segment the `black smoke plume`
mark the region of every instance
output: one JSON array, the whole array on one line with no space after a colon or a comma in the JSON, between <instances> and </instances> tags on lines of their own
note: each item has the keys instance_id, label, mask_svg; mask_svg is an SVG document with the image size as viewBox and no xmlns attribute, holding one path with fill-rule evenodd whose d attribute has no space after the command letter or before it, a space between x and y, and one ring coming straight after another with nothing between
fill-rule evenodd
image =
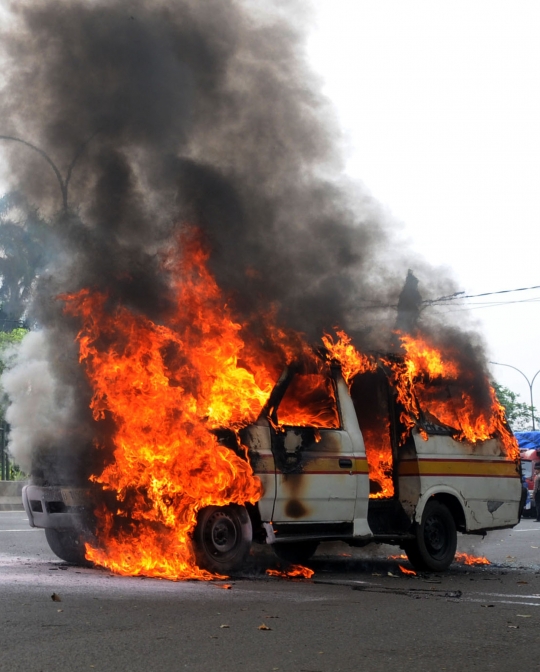
<instances>
[{"instance_id":1,"label":"black smoke plume","mask_svg":"<svg viewBox=\"0 0 540 672\"><path fill-rule=\"evenodd\" d=\"M188 222L200 228L211 252L210 267L240 317L256 327L261 308L275 307L279 322L318 340L323 331L339 326L354 334L360 348L388 348L395 319L395 306L408 266L413 266L427 292L450 294L455 289L449 280L440 278L405 248L400 230L364 189L344 178L339 151L340 139L333 113L307 63L305 43L308 14L303 2L251 2L236 0L17 0L6 5L10 12L0 39L4 77L0 101L1 134L22 138L47 152L65 179L70 163L77 157L69 182L68 207L64 207L58 181L44 158L22 143L1 142L10 167L10 182L51 219L47 269L40 274L29 315L42 331L20 363L34 362L41 374L53 377L46 409L32 415L57 427L46 433L26 427L25 451L47 451L88 446L94 436L88 409L90 390L77 362L76 323L64 315L56 295L86 287L108 290L112 300L160 321L170 301L168 280L161 267L159 252L180 222ZM18 400L16 375L9 396Z\"/></svg>"}]
</instances>

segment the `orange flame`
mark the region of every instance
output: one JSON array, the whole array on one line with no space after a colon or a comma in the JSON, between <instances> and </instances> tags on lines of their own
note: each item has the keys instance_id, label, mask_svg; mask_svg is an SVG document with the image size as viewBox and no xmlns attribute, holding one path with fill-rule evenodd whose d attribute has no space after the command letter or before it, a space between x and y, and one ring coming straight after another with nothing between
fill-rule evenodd
<instances>
[{"instance_id":1,"label":"orange flame","mask_svg":"<svg viewBox=\"0 0 540 672\"><path fill-rule=\"evenodd\" d=\"M114 450L110 462L91 480L114 495L116 507L96 510L98 544L85 546L88 559L119 573L175 579L195 578L208 580L216 577L196 565L191 539L199 509L212 505L255 503L261 497L261 485L247 460L247 448L240 445L239 430L257 419L269 397L281 366L301 359L304 368L291 384L278 409L277 431L284 425L337 428L340 424L334 389L327 374L328 363L317 358L299 334L285 332L272 324L272 312L262 317L268 342L263 346L237 322L206 265L209 256L195 233L188 230L181 238L182 253L172 251L165 267L174 275L175 307L165 324L158 324L125 306L114 306L107 295L86 289L63 297L66 312L83 322L78 336L81 358L93 390L91 407L95 421L114 426L111 439ZM405 358L377 360L357 352L347 334L338 330L338 341L327 335L322 338L330 361L339 361L349 387L360 373L374 374L382 364L390 372L398 399L406 410L401 419L408 433L420 417L419 398L439 421L456 428L457 437L476 442L497 434L502 437L509 455L519 455L517 444L506 427L503 411L492 390L491 413L479 413L468 393L462 390L457 403L432 392L427 383L438 378L458 384L463 375L455 361L421 339L402 336ZM371 480L379 483L379 491L369 496L390 497L394 495L392 447L388 423L370 434L369 428L363 428ZM226 427L237 434L237 452L219 443L212 430ZM310 577L313 571L297 565L281 575Z\"/></svg>"},{"instance_id":2,"label":"orange flame","mask_svg":"<svg viewBox=\"0 0 540 672\"><path fill-rule=\"evenodd\" d=\"M323 428L339 428L340 423L335 392L328 377L323 370L319 372L297 375L289 386L285 395L279 407L278 417L280 426L284 425Z\"/></svg>"},{"instance_id":3,"label":"orange flame","mask_svg":"<svg viewBox=\"0 0 540 672\"><path fill-rule=\"evenodd\" d=\"M369 493L370 498L391 498L394 494L394 487L392 475L393 461L389 422L387 418L373 426L362 426L362 430L369 470L369 479L378 485L378 491ZM377 371L377 363L375 359L359 352L353 345L349 336L343 331L337 330L338 339L334 340L329 334L325 334L322 340L327 351L329 359L339 362L344 379L350 390L354 379L358 374Z\"/></svg>"},{"instance_id":4,"label":"orange flame","mask_svg":"<svg viewBox=\"0 0 540 672\"><path fill-rule=\"evenodd\" d=\"M401 572L405 575L412 575L416 576L417 574L414 570L408 569L399 564L398 565L398 566Z\"/></svg>"},{"instance_id":5,"label":"orange flame","mask_svg":"<svg viewBox=\"0 0 540 672\"><path fill-rule=\"evenodd\" d=\"M506 454L511 460L519 459L519 449L515 438L509 429L505 419L504 409L498 401L493 387L486 381L489 399L481 404L476 402L470 392L473 385L469 378L469 372L460 368L458 354L451 351L443 353L423 339L401 334L400 339L406 354L402 361L383 360L387 367L392 371L399 402L405 407L407 413L402 414L401 420L409 431L422 414L421 408L427 416L437 423L455 429L454 439L467 441L473 444L498 436L501 438Z\"/></svg>"},{"instance_id":6,"label":"orange flame","mask_svg":"<svg viewBox=\"0 0 540 672\"><path fill-rule=\"evenodd\" d=\"M398 333L405 355L398 358L380 358L380 362L390 373L392 382L397 394L397 400L405 409L399 418L403 428L399 444L404 443L413 428L417 427L422 436L427 439L427 433L416 424L423 417L453 429L455 439L468 441L473 444L496 436L500 437L507 457L512 460L519 459L519 447L506 422L503 408L496 398L494 388L484 379L489 398L482 406L476 403L469 391L472 385L467 372L460 368L458 354L451 351L442 352L423 338ZM394 458L388 422L376 422L373 427L361 426L368 462L370 480L378 485L378 492L370 492L370 498L386 498L394 496L393 469ZM377 359L358 352L345 332L337 331L339 339L335 340L326 333L322 339L330 359L340 363L345 381L351 390L357 374L376 371L378 366Z\"/></svg>"},{"instance_id":7,"label":"orange flame","mask_svg":"<svg viewBox=\"0 0 540 672\"><path fill-rule=\"evenodd\" d=\"M335 360L339 362L345 382L349 385L354 377L360 373L364 373L368 371L375 371L377 367L376 361L372 358L362 354L352 345L350 337L343 330L335 330L339 338L336 342L329 333L323 335L322 340L325 347L331 360Z\"/></svg>"},{"instance_id":8,"label":"orange flame","mask_svg":"<svg viewBox=\"0 0 540 672\"><path fill-rule=\"evenodd\" d=\"M487 558L480 556L474 556L466 553L460 552L455 553L455 561L459 562L466 565L475 566L490 565L491 563Z\"/></svg>"},{"instance_id":9,"label":"orange flame","mask_svg":"<svg viewBox=\"0 0 540 672\"><path fill-rule=\"evenodd\" d=\"M266 572L267 575L276 577L285 578L304 578L308 579L312 577L316 573L312 569L299 565L291 565L288 570L267 569Z\"/></svg>"},{"instance_id":10,"label":"orange flame","mask_svg":"<svg viewBox=\"0 0 540 672\"><path fill-rule=\"evenodd\" d=\"M381 498L391 498L394 494L393 471L393 458L389 424L389 420L384 420L385 429L382 433L379 428L366 427L362 429L369 471L369 479L379 485L379 491L370 493L369 497L374 499Z\"/></svg>"},{"instance_id":11,"label":"orange flame","mask_svg":"<svg viewBox=\"0 0 540 672\"><path fill-rule=\"evenodd\" d=\"M91 406L95 420L114 420L114 460L92 480L117 494L118 510L114 516L104 510L97 511L99 547L87 545L87 558L118 573L133 575L142 574L172 579L198 578L210 579L213 575L196 567L190 536L195 526L197 511L206 506L257 501L261 494L261 485L248 462L220 443L208 430L224 426L237 429L256 419L273 386L273 377L261 363L261 356L254 357L241 337L241 327L234 322L214 280L206 268L207 256L196 237L184 237L185 253L180 262L176 287L177 307L169 326L156 324L124 307L118 307L111 313L105 295L84 290L76 294L62 297L66 302L66 312L81 317L83 325L79 334L80 354L93 388Z\"/></svg>"}]
</instances>

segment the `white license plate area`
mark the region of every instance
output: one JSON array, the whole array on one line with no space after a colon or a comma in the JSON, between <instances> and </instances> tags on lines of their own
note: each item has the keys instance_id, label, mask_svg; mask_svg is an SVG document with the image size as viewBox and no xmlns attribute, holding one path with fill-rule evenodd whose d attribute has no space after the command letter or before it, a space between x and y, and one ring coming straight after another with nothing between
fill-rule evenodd
<instances>
[{"instance_id":1,"label":"white license plate area","mask_svg":"<svg viewBox=\"0 0 540 672\"><path fill-rule=\"evenodd\" d=\"M78 489L62 489L61 492L62 500L65 505L71 507L79 507L84 506L88 504L88 494L86 490Z\"/></svg>"}]
</instances>

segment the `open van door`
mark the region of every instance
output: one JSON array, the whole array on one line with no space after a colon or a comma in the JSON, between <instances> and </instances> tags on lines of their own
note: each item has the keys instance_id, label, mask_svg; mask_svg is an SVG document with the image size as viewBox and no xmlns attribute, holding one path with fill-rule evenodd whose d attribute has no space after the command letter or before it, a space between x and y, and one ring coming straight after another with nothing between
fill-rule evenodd
<instances>
[{"instance_id":1,"label":"open van door","mask_svg":"<svg viewBox=\"0 0 540 672\"><path fill-rule=\"evenodd\" d=\"M320 371L312 372L290 371L283 382L286 387L273 414L272 445L277 474L273 522L277 525L285 523L309 525L320 523L332 523L349 525L351 533L357 495L357 483L355 471L355 454L351 437L343 428L338 401L337 381L332 377L329 366Z\"/></svg>"}]
</instances>

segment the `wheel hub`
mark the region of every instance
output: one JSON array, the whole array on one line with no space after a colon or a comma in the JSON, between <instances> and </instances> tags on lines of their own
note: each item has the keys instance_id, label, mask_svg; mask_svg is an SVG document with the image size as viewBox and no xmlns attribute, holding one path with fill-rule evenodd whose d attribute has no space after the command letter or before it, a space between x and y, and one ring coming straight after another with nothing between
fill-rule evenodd
<instances>
[{"instance_id":1,"label":"wheel hub","mask_svg":"<svg viewBox=\"0 0 540 672\"><path fill-rule=\"evenodd\" d=\"M426 545L431 550L436 553L444 550L446 543L446 535L444 525L435 517L429 517L425 523L425 532L424 534Z\"/></svg>"},{"instance_id":2,"label":"wheel hub","mask_svg":"<svg viewBox=\"0 0 540 672\"><path fill-rule=\"evenodd\" d=\"M235 547L237 540L237 531L233 521L227 516L220 512L216 512L209 521L209 535L213 548L220 553L226 553Z\"/></svg>"}]
</instances>

